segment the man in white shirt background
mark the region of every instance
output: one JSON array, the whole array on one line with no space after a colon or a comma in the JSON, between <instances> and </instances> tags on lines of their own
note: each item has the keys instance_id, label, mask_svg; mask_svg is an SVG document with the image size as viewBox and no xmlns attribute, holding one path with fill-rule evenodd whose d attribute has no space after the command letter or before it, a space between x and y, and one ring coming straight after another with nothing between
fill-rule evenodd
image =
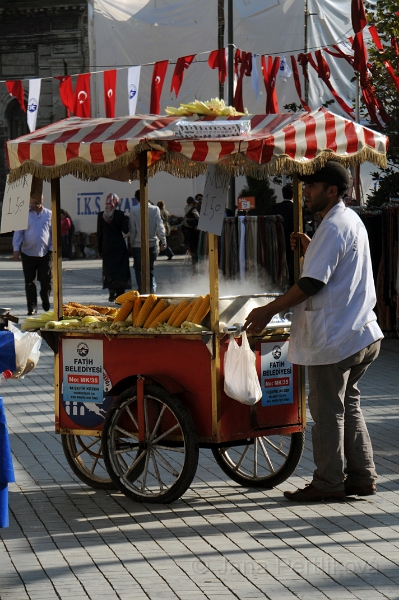
<instances>
[{"instance_id":1,"label":"man in white shirt background","mask_svg":"<svg viewBox=\"0 0 399 600\"><path fill-rule=\"evenodd\" d=\"M322 221L312 240L302 233L292 233L291 238L293 249L299 242L305 256L299 280L286 293L267 305L253 310L247 317L245 327L249 334L259 334L275 314L294 307L288 360L297 364L308 365L309 389L309 408L315 424L312 429L313 456L316 467L312 482L303 489L283 493L287 499L300 502L308 502L332 499L344 499L348 494L366 496L376 493L376 473L370 439L360 406L360 394L357 384L368 367L378 355L383 335L378 325L373 310L376 300L367 233L362 221L354 211L344 205L342 198L350 182L348 171L339 163L331 160L323 168L312 175L300 177L304 182L303 196L307 210L321 215Z\"/></svg>"},{"instance_id":2,"label":"man in white shirt background","mask_svg":"<svg viewBox=\"0 0 399 600\"><path fill-rule=\"evenodd\" d=\"M154 274L154 264L160 250L162 251L167 248L165 229L162 220L159 208L149 203L148 208L149 249L150 271L150 293L156 293L156 284ZM141 293L141 235L140 212L140 191L136 190L135 195L138 204L132 207L129 218L130 220L130 243L132 248L133 260L133 267L135 274L138 291Z\"/></svg>"},{"instance_id":3,"label":"man in white shirt background","mask_svg":"<svg viewBox=\"0 0 399 600\"><path fill-rule=\"evenodd\" d=\"M52 240L51 211L43 207L43 197L39 194L35 194L32 190L28 220L28 226L26 230L16 230L13 235L13 259L18 261L21 256L24 276L28 315L37 314L37 296L36 279L40 284L40 294L43 310L47 312L50 308L50 300L52 273L51 269L52 251Z\"/></svg>"}]
</instances>

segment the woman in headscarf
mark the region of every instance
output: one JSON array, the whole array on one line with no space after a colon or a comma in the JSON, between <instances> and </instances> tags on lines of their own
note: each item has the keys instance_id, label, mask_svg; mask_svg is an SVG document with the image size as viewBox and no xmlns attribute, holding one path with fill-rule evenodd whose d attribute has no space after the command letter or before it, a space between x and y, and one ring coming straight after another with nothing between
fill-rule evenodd
<instances>
[{"instance_id":1,"label":"woman in headscarf","mask_svg":"<svg viewBox=\"0 0 399 600\"><path fill-rule=\"evenodd\" d=\"M129 218L122 211L117 209L120 199L116 194L111 193L106 197L105 209L98 214L97 226L98 252L99 256L103 261L103 288L109 288L109 301L114 301L116 297L123 293L132 286L129 265L129 259L127 245L123 235L129 233Z\"/></svg>"}]
</instances>

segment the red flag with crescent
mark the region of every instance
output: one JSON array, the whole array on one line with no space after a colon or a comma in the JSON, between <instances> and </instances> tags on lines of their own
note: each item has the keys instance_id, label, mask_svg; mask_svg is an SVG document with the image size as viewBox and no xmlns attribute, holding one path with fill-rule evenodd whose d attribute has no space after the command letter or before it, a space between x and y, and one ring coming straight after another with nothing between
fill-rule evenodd
<instances>
[{"instance_id":1,"label":"red flag with crescent","mask_svg":"<svg viewBox=\"0 0 399 600\"><path fill-rule=\"evenodd\" d=\"M150 114L160 114L160 100L165 78L169 61L165 60L166 61L160 61L155 63L154 66L152 78L151 93Z\"/></svg>"},{"instance_id":2,"label":"red flag with crescent","mask_svg":"<svg viewBox=\"0 0 399 600\"><path fill-rule=\"evenodd\" d=\"M90 86L90 73L85 73L83 74L79 74L77 79L75 91L75 102L74 115L77 117L90 118L91 114Z\"/></svg>"},{"instance_id":3,"label":"red flag with crescent","mask_svg":"<svg viewBox=\"0 0 399 600\"><path fill-rule=\"evenodd\" d=\"M104 84L104 99L105 113L107 118L115 118L116 92L116 84L117 70L109 70L104 72L103 82Z\"/></svg>"},{"instance_id":4,"label":"red flag with crescent","mask_svg":"<svg viewBox=\"0 0 399 600\"><path fill-rule=\"evenodd\" d=\"M177 98L183 81L184 75L184 70L189 68L196 55L196 54L178 58L174 71L171 84L170 93L174 90Z\"/></svg>"},{"instance_id":5,"label":"red flag with crescent","mask_svg":"<svg viewBox=\"0 0 399 600\"><path fill-rule=\"evenodd\" d=\"M23 111L26 112L24 97L24 91L22 83L22 80L16 80L12 81L5 81L7 89L11 96L15 97L18 101Z\"/></svg>"},{"instance_id":6,"label":"red flag with crescent","mask_svg":"<svg viewBox=\"0 0 399 600\"><path fill-rule=\"evenodd\" d=\"M351 0L351 17L352 25L353 29L356 34L361 32L367 24L367 18L364 7L363 0Z\"/></svg>"}]
</instances>

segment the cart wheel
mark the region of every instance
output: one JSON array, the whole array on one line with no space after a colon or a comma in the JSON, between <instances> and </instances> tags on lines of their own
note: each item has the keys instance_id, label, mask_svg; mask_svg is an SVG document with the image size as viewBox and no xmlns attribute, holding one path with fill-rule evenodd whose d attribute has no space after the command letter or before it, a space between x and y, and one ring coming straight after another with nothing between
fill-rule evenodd
<instances>
[{"instance_id":1,"label":"cart wheel","mask_svg":"<svg viewBox=\"0 0 399 600\"><path fill-rule=\"evenodd\" d=\"M105 469L101 445L101 438L94 436L83 436L71 434L61 434L63 450L66 458L71 468L75 475L86 484L93 488L100 489L115 489L115 486Z\"/></svg>"},{"instance_id":2,"label":"cart wheel","mask_svg":"<svg viewBox=\"0 0 399 600\"><path fill-rule=\"evenodd\" d=\"M249 439L245 445L222 448L211 448L216 461L223 471L233 480L243 486L263 488L271 488L283 482L292 474L299 462L303 451L305 436L305 431L286 435L272 435Z\"/></svg>"},{"instance_id":3,"label":"cart wheel","mask_svg":"<svg viewBox=\"0 0 399 600\"><path fill-rule=\"evenodd\" d=\"M128 497L135 501L154 503L169 503L183 495L192 482L197 468L199 451L197 436L191 416L185 406L174 396L158 385L144 385L144 404L143 408L145 428L143 441L139 443L137 405L137 390L136 385L122 393L113 403L107 413L103 428L103 437L104 461L108 472L117 487Z\"/></svg>"}]
</instances>

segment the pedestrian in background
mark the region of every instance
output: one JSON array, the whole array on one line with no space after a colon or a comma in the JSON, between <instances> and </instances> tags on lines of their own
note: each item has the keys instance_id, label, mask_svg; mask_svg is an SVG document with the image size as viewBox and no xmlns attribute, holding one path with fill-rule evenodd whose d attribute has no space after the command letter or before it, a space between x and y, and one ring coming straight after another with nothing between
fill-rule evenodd
<instances>
[{"instance_id":1,"label":"pedestrian in background","mask_svg":"<svg viewBox=\"0 0 399 600\"><path fill-rule=\"evenodd\" d=\"M167 248L165 229L161 217L160 211L158 207L153 205L148 200L148 218L149 240L150 279L150 293L156 293L156 283L154 275L154 264L159 252L159 243L161 252ZM136 206L132 207L130 214L130 241L132 249L133 259L133 264L137 285L137 289L141 294L141 232L140 209L140 190L135 191L135 197L138 202Z\"/></svg>"},{"instance_id":2,"label":"pedestrian in background","mask_svg":"<svg viewBox=\"0 0 399 600\"><path fill-rule=\"evenodd\" d=\"M27 302L28 315L37 314L37 295L36 280L40 282L40 294L43 310L47 312L50 308L50 300L52 273L51 269L52 249L52 238L51 211L43 206L44 197L40 193L30 197L28 224L27 229L14 231L13 238L13 259L18 261L21 256L25 285L25 290Z\"/></svg>"},{"instance_id":3,"label":"pedestrian in background","mask_svg":"<svg viewBox=\"0 0 399 600\"><path fill-rule=\"evenodd\" d=\"M166 250L161 253L164 254L168 257L168 260L171 260L173 258L174 254L172 250L169 245L169 241L168 239L170 235L170 213L166 209L164 200L160 200L157 204L160 211L162 221L164 225L166 238L167 246Z\"/></svg>"},{"instance_id":4,"label":"pedestrian in background","mask_svg":"<svg viewBox=\"0 0 399 600\"><path fill-rule=\"evenodd\" d=\"M182 223L182 228L185 241L192 259L193 272L196 272L198 264L198 249L199 235L198 224L200 216L201 203L193 199L194 202L186 213Z\"/></svg>"},{"instance_id":5,"label":"pedestrian in background","mask_svg":"<svg viewBox=\"0 0 399 600\"><path fill-rule=\"evenodd\" d=\"M63 209L60 210L61 222L61 228L62 250L62 257L69 259L71 258L70 235L70 230L72 226L72 221L68 212Z\"/></svg>"},{"instance_id":6,"label":"pedestrian in background","mask_svg":"<svg viewBox=\"0 0 399 600\"><path fill-rule=\"evenodd\" d=\"M112 302L127 289L131 288L131 278L129 264L129 256L126 241L123 234L128 234L129 230L129 218L122 211L117 209L120 199L116 194L110 193L106 198L105 209L98 214L97 225L97 231L98 253L103 262L103 288L109 288L109 301Z\"/></svg>"},{"instance_id":7,"label":"pedestrian in background","mask_svg":"<svg viewBox=\"0 0 399 600\"><path fill-rule=\"evenodd\" d=\"M283 202L278 203L273 206L272 211L274 215L279 215L283 217L283 223L282 223L284 234L286 257L288 269L289 281L291 287L294 283L294 252L291 248L290 240L290 236L293 231L293 211L294 207L293 198L293 185L289 183L282 187Z\"/></svg>"}]
</instances>

